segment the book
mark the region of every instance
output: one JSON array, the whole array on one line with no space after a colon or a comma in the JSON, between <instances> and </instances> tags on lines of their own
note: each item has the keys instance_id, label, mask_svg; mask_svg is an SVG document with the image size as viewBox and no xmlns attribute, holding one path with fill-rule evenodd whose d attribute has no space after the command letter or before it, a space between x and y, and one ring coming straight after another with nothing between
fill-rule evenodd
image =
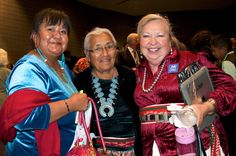
<instances>
[{"instance_id":1,"label":"book","mask_svg":"<svg viewBox=\"0 0 236 156\"><path fill-rule=\"evenodd\" d=\"M180 90L183 97L185 103L188 104L192 104L192 101L196 99L197 98L201 98L202 102L205 102L208 98L209 94L214 91L214 88L209 74L208 70L204 65L203 67L193 74L187 79L181 83L180 84Z\"/></svg>"},{"instance_id":2,"label":"book","mask_svg":"<svg viewBox=\"0 0 236 156\"><path fill-rule=\"evenodd\" d=\"M209 94L214 91L214 87L208 71L207 67L204 66L194 73L188 78L181 83L180 84L180 90L185 104L191 105L193 101L200 101L198 103L207 101ZM212 123L215 117L216 117L216 113L212 115L206 116L200 129L201 130Z\"/></svg>"}]
</instances>

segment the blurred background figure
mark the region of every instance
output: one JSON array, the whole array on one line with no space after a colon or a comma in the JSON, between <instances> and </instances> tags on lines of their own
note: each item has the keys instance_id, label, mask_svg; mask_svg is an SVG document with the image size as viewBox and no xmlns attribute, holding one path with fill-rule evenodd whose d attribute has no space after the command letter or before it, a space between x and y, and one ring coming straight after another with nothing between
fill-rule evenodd
<instances>
[{"instance_id":1,"label":"blurred background figure","mask_svg":"<svg viewBox=\"0 0 236 156\"><path fill-rule=\"evenodd\" d=\"M139 47L138 34L136 33L130 33L127 37L127 44L125 46L124 50L119 52L118 55L118 62L122 65L124 65L132 69L132 68L136 68L140 63L140 58Z\"/></svg>"},{"instance_id":2,"label":"blurred background figure","mask_svg":"<svg viewBox=\"0 0 236 156\"><path fill-rule=\"evenodd\" d=\"M209 60L214 63L216 60L216 58L212 54L210 42L213 36L213 33L211 31L207 30L201 30L196 33L195 33L191 39L190 44L190 48L192 51L199 52L204 52L208 54L208 60Z\"/></svg>"},{"instance_id":3,"label":"blurred background figure","mask_svg":"<svg viewBox=\"0 0 236 156\"><path fill-rule=\"evenodd\" d=\"M230 39L232 43L232 48L234 51L235 53L236 49L236 38L235 37L231 37Z\"/></svg>"},{"instance_id":4,"label":"blurred background figure","mask_svg":"<svg viewBox=\"0 0 236 156\"><path fill-rule=\"evenodd\" d=\"M226 73L230 75L236 80L236 67L235 69L236 61L236 56L234 51L233 50L232 42L230 36L226 34L219 34L215 36L212 39L211 43L212 53L217 59L217 65Z\"/></svg>"},{"instance_id":5,"label":"blurred background figure","mask_svg":"<svg viewBox=\"0 0 236 156\"><path fill-rule=\"evenodd\" d=\"M233 41L231 36L229 36L226 34L219 34L214 37L213 38L211 42L212 52L218 60L218 61L217 65L226 73L230 75L236 80L236 67L235 69L236 63L236 58L235 51L233 51L234 46L232 42ZM229 150L230 156L232 156L236 155L236 149L233 147L235 139L236 139L236 132L235 134L236 129L236 125L234 124L232 124L236 118L236 111L233 112L233 113L227 116L223 117L220 118L221 121L226 131L228 138L229 146Z\"/></svg>"},{"instance_id":6,"label":"blurred background figure","mask_svg":"<svg viewBox=\"0 0 236 156\"><path fill-rule=\"evenodd\" d=\"M11 70L6 66L9 64L8 60L8 56L7 51L3 50L5 49L0 48L0 109L7 96L6 91L6 83L5 83L8 76L9 75ZM3 145L0 140L0 156L4 156L6 155L5 153L5 149L4 145Z\"/></svg>"},{"instance_id":7,"label":"blurred background figure","mask_svg":"<svg viewBox=\"0 0 236 156\"><path fill-rule=\"evenodd\" d=\"M0 109L7 95L6 92L6 83L5 83L8 76L11 70L8 67L7 69L8 62L9 64L7 51L3 50L5 49L0 48Z\"/></svg>"},{"instance_id":8,"label":"blurred background figure","mask_svg":"<svg viewBox=\"0 0 236 156\"><path fill-rule=\"evenodd\" d=\"M74 66L73 71L75 75L77 75L81 72L83 71L90 66L89 61L87 58L88 57L83 57L79 58L79 59Z\"/></svg>"}]
</instances>

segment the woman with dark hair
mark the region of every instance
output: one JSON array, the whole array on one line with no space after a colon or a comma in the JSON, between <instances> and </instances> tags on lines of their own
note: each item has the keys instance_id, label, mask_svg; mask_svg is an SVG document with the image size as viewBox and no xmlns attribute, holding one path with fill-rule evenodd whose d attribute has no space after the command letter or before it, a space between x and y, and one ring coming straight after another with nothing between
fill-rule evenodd
<instances>
[{"instance_id":1,"label":"woman with dark hair","mask_svg":"<svg viewBox=\"0 0 236 156\"><path fill-rule=\"evenodd\" d=\"M196 33L195 33L191 39L190 44L190 49L195 52L197 53L198 52L205 52L207 54L207 58L212 62L214 63L216 60L216 59L212 53L210 42L213 36L213 33L211 31L207 30L201 30Z\"/></svg>"},{"instance_id":2,"label":"woman with dark hair","mask_svg":"<svg viewBox=\"0 0 236 156\"><path fill-rule=\"evenodd\" d=\"M212 54L216 57L218 61L217 65L226 73L230 75L236 80L236 55L234 50L233 49L232 42L230 36L226 34L219 34L215 36L214 36L211 41Z\"/></svg>"},{"instance_id":3,"label":"woman with dark hair","mask_svg":"<svg viewBox=\"0 0 236 156\"><path fill-rule=\"evenodd\" d=\"M18 155L31 156L65 155L72 145L76 128L75 118L76 120L76 111L86 111L88 104L87 94L79 93L78 92L72 82L70 70L69 70L64 61L63 53L66 49L69 41L70 25L70 21L67 15L61 11L48 8L41 11L35 16L31 37L34 43L35 48L19 60L15 65L7 81L7 93L9 95L0 111L0 140L6 143L6 152L8 156L14 156Z\"/></svg>"}]
</instances>

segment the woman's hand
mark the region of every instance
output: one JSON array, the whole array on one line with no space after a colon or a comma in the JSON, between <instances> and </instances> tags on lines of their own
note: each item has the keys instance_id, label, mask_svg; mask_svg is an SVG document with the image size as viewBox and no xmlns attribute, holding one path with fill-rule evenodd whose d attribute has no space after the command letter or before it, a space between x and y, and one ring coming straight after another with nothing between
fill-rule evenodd
<instances>
[{"instance_id":1,"label":"woman's hand","mask_svg":"<svg viewBox=\"0 0 236 156\"><path fill-rule=\"evenodd\" d=\"M192 109L193 109L197 116L197 123L198 127L202 125L204 118L208 115L212 115L215 111L215 107L216 103L214 99L209 99L205 102L201 103L193 103L193 104L186 107L190 107Z\"/></svg>"},{"instance_id":2,"label":"woman's hand","mask_svg":"<svg viewBox=\"0 0 236 156\"><path fill-rule=\"evenodd\" d=\"M66 101L68 104L72 112L73 111L83 111L87 110L88 104L88 99L87 94L83 93L76 93L74 94L68 99Z\"/></svg>"}]
</instances>

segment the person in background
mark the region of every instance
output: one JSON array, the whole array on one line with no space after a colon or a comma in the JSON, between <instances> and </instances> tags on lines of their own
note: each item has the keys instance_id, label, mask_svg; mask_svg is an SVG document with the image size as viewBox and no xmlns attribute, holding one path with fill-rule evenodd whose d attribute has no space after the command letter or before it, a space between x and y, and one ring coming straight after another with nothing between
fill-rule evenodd
<instances>
[{"instance_id":1,"label":"person in background","mask_svg":"<svg viewBox=\"0 0 236 156\"><path fill-rule=\"evenodd\" d=\"M14 156L18 155L31 156L66 155L72 144L74 137L76 125L75 123L76 111L85 111L88 106L88 99L86 94L78 92L73 83L69 73L70 72L63 59L63 53L67 47L71 28L69 17L62 11L49 8L42 10L36 14L33 23L33 27L31 35L35 48L16 62L8 78L6 83L8 96L0 111L0 140L6 144L6 152L8 156Z\"/></svg>"},{"instance_id":2,"label":"person in background","mask_svg":"<svg viewBox=\"0 0 236 156\"><path fill-rule=\"evenodd\" d=\"M7 97L6 90L6 80L11 71L7 66L9 63L7 50L6 52L4 49L0 48L0 108ZM0 155L4 156L6 155L5 151L5 147L3 143L1 141L0 143Z\"/></svg>"},{"instance_id":3,"label":"person in background","mask_svg":"<svg viewBox=\"0 0 236 156\"><path fill-rule=\"evenodd\" d=\"M190 41L190 50L191 50L197 53L198 52L203 52L207 53L207 57L211 62L215 63L216 59L217 60L212 53L210 42L213 36L214 36L212 32L208 30L201 30L197 32L193 35L193 36Z\"/></svg>"},{"instance_id":4,"label":"person in background","mask_svg":"<svg viewBox=\"0 0 236 156\"><path fill-rule=\"evenodd\" d=\"M211 41L211 46L213 55L218 59L218 63L217 64L219 67L221 69L226 73L230 75L236 80L236 55L234 49L233 51L234 46L233 45L231 36L230 36L226 34L219 34L215 36L214 36ZM228 138L229 142L229 150L230 156L232 156L236 155L236 150L234 146L234 142L236 139L236 135L235 133L236 129L236 125L231 123L235 122L234 121L236 117L236 111L233 112L233 113L227 116L223 117L220 118L221 121L227 133Z\"/></svg>"},{"instance_id":5,"label":"person in background","mask_svg":"<svg viewBox=\"0 0 236 156\"><path fill-rule=\"evenodd\" d=\"M9 75L11 70L8 68L7 67L8 63L9 63L7 51L3 50L5 49L0 48L0 109L7 96L6 91L6 80L8 76Z\"/></svg>"},{"instance_id":6,"label":"person in background","mask_svg":"<svg viewBox=\"0 0 236 156\"><path fill-rule=\"evenodd\" d=\"M136 68L140 63L140 56L138 48L139 43L138 38L138 34L136 33L130 33L127 37L127 43L123 51L120 51L118 54L118 62L122 65L124 65L132 69Z\"/></svg>"},{"instance_id":7,"label":"person in background","mask_svg":"<svg viewBox=\"0 0 236 156\"><path fill-rule=\"evenodd\" d=\"M225 34L220 34L215 36L214 36L210 42L212 50L212 54L218 59L218 63L217 65L226 73L230 75L236 80L236 55L234 51L233 50L232 42L229 35Z\"/></svg>"},{"instance_id":8,"label":"person in background","mask_svg":"<svg viewBox=\"0 0 236 156\"><path fill-rule=\"evenodd\" d=\"M232 43L232 47L233 51L235 51L236 53L236 38L232 36L230 39Z\"/></svg>"},{"instance_id":9,"label":"person in background","mask_svg":"<svg viewBox=\"0 0 236 156\"><path fill-rule=\"evenodd\" d=\"M138 155L136 156L142 155L142 150L140 132L140 125L138 113L138 109L133 98L136 80L135 77L135 73L130 69L124 66L118 66L115 64L117 55L117 42L109 29L96 27L85 36L84 43L84 51L86 56L90 63L90 67L86 69L78 75L76 81L74 82L78 90L82 89L90 97L95 101L99 115L101 127L105 141L109 156L115 155L120 156L124 155L129 156ZM99 136L95 120L94 114L92 120L91 130L96 136ZM94 142L99 151L101 150L101 143L100 138L96 137Z\"/></svg>"},{"instance_id":10,"label":"person in background","mask_svg":"<svg viewBox=\"0 0 236 156\"><path fill-rule=\"evenodd\" d=\"M236 88L236 82L228 75L223 72L215 65L207 59L205 53L196 53L189 51L180 51L177 49L172 47L172 40L173 32L168 18L158 14L148 14L141 19L138 24L137 31L139 35L140 45L140 49L145 58L140 66L136 69L137 81L137 85L135 91L135 100L140 109L141 129L142 141L144 148L144 156L157 155L159 153L152 153L152 149L155 142L159 151L160 156L176 156L177 154L175 136L176 124L170 121L170 115L172 115L168 108L175 105L184 105L184 103L179 86L178 74L183 70L190 68L193 63L197 63L200 67L205 66L208 68L211 78L215 88L215 91L210 93L209 98L205 101L201 103L195 103L187 107L192 108L197 115L197 125L200 126L206 116L216 113L220 116L227 116L235 110L236 104L236 96L235 92ZM228 155L228 149L226 136L223 127L218 118L215 118L213 123L212 123L201 131L201 139L208 156L209 155Z\"/></svg>"},{"instance_id":11,"label":"person in background","mask_svg":"<svg viewBox=\"0 0 236 156\"><path fill-rule=\"evenodd\" d=\"M7 97L6 90L6 80L11 71L7 66L9 63L7 51L3 50L5 49L0 48L0 109L2 105ZM3 143L1 141L0 144L0 154L1 156L5 156L6 155L5 151L5 147Z\"/></svg>"}]
</instances>

